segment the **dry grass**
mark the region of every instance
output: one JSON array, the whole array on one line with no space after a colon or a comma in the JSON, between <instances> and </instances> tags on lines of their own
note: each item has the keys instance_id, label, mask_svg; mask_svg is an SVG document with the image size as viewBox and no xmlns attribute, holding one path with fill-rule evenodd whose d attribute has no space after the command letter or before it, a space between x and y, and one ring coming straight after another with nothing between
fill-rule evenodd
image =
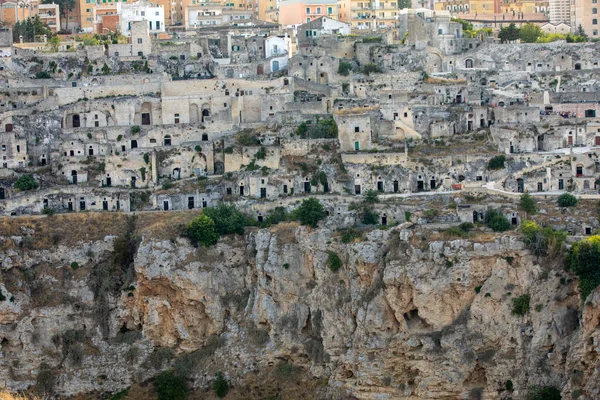
<instances>
[{"instance_id":1,"label":"dry grass","mask_svg":"<svg viewBox=\"0 0 600 400\"><path fill-rule=\"evenodd\" d=\"M429 78L425 79L425 83L432 84L462 84L466 83L466 79L465 78L453 79L443 78L439 78L427 77Z\"/></svg>"},{"instance_id":2,"label":"dry grass","mask_svg":"<svg viewBox=\"0 0 600 400\"><path fill-rule=\"evenodd\" d=\"M2 390L1 392L0 390L0 400L42 400L41 398L32 395L16 394L11 393L6 390Z\"/></svg>"},{"instance_id":3,"label":"dry grass","mask_svg":"<svg viewBox=\"0 0 600 400\"><path fill-rule=\"evenodd\" d=\"M193 218L202 213L198 210L189 210L184 211L150 212L138 215L136 235L147 236L160 240L173 239L181 235L181 226L186 226Z\"/></svg>"},{"instance_id":4,"label":"dry grass","mask_svg":"<svg viewBox=\"0 0 600 400\"><path fill-rule=\"evenodd\" d=\"M370 111L374 111L379 109L381 107L377 106L370 106L366 107L357 107L346 109L338 110L334 111L333 115L343 115L358 114L362 114Z\"/></svg>"},{"instance_id":5,"label":"dry grass","mask_svg":"<svg viewBox=\"0 0 600 400\"><path fill-rule=\"evenodd\" d=\"M90 241L103 240L104 236L118 234L124 231L126 219L126 215L118 213L75 213L51 216L7 217L0 218L0 236L24 236L28 230L33 230L29 244L30 249L45 249L61 245L72 245L82 241Z\"/></svg>"}]
</instances>

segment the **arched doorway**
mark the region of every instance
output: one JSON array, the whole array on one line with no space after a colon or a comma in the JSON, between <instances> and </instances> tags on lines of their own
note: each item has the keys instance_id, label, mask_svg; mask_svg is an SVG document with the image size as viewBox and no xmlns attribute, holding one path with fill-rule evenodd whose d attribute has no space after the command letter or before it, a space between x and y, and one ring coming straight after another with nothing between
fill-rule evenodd
<instances>
[{"instance_id":1,"label":"arched doorway","mask_svg":"<svg viewBox=\"0 0 600 400\"><path fill-rule=\"evenodd\" d=\"M191 104L189 108L190 122L191 123L197 123L199 122L199 118L198 105L196 104Z\"/></svg>"},{"instance_id":2,"label":"arched doorway","mask_svg":"<svg viewBox=\"0 0 600 400\"><path fill-rule=\"evenodd\" d=\"M202 105L202 110L201 112L203 124L210 115L210 105L205 103L205 104Z\"/></svg>"},{"instance_id":3,"label":"arched doorway","mask_svg":"<svg viewBox=\"0 0 600 400\"><path fill-rule=\"evenodd\" d=\"M151 125L151 111L152 107L150 103L146 102L142 104L141 111L141 124L144 125Z\"/></svg>"},{"instance_id":4,"label":"arched doorway","mask_svg":"<svg viewBox=\"0 0 600 400\"><path fill-rule=\"evenodd\" d=\"M180 168L177 168L173 169L173 178L176 180L180 179L180 176L181 172Z\"/></svg>"},{"instance_id":5,"label":"arched doorway","mask_svg":"<svg viewBox=\"0 0 600 400\"><path fill-rule=\"evenodd\" d=\"M71 172L72 182L73 184L77 184L77 172L76 170L72 170Z\"/></svg>"},{"instance_id":6,"label":"arched doorway","mask_svg":"<svg viewBox=\"0 0 600 400\"><path fill-rule=\"evenodd\" d=\"M473 68L473 61L472 59L468 59L466 60L465 61L465 68L469 69Z\"/></svg>"},{"instance_id":7,"label":"arched doorway","mask_svg":"<svg viewBox=\"0 0 600 400\"><path fill-rule=\"evenodd\" d=\"M80 118L79 114L74 114L72 117L72 126L73 128L77 128L80 127Z\"/></svg>"},{"instance_id":8,"label":"arched doorway","mask_svg":"<svg viewBox=\"0 0 600 400\"><path fill-rule=\"evenodd\" d=\"M171 146L171 137L170 135L166 135L163 140L163 145L166 146Z\"/></svg>"}]
</instances>

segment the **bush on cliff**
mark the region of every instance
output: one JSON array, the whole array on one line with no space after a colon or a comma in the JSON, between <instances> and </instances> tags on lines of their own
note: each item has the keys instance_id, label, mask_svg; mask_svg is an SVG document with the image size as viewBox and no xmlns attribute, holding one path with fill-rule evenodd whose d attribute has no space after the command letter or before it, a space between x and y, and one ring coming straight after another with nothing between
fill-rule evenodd
<instances>
[{"instance_id":1,"label":"bush on cliff","mask_svg":"<svg viewBox=\"0 0 600 400\"><path fill-rule=\"evenodd\" d=\"M24 191L35 189L38 187L38 184L32 176L33 175L23 175L15 182L14 187L19 190Z\"/></svg>"},{"instance_id":2,"label":"bush on cliff","mask_svg":"<svg viewBox=\"0 0 600 400\"><path fill-rule=\"evenodd\" d=\"M535 222L526 220L521 224L521 231L524 236L524 241L527 248L536 256L549 255L557 255L561 253L567 234L561 231L556 231L549 227L543 228L539 227Z\"/></svg>"},{"instance_id":3,"label":"bush on cliff","mask_svg":"<svg viewBox=\"0 0 600 400\"><path fill-rule=\"evenodd\" d=\"M238 210L235 206L231 205L220 204L218 207L204 209L203 214L205 215L214 221L217 233L221 235L232 234L244 234L244 227L250 224L248 217Z\"/></svg>"},{"instance_id":4,"label":"bush on cliff","mask_svg":"<svg viewBox=\"0 0 600 400\"><path fill-rule=\"evenodd\" d=\"M171 370L162 373L156 377L153 383L158 396L158 400L183 400L187 397L188 387L185 378L177 375Z\"/></svg>"},{"instance_id":5,"label":"bush on cliff","mask_svg":"<svg viewBox=\"0 0 600 400\"><path fill-rule=\"evenodd\" d=\"M216 228L215 223L211 218L206 215L202 214L192 220L187 229L187 236L196 247L198 244L209 247L217 243L219 238L219 235Z\"/></svg>"},{"instance_id":6,"label":"bush on cliff","mask_svg":"<svg viewBox=\"0 0 600 400\"><path fill-rule=\"evenodd\" d=\"M310 226L316 229L318 222L326 217L326 214L323 206L319 200L313 197L304 200L301 204L292 214L293 219L300 221L301 224Z\"/></svg>"},{"instance_id":7,"label":"bush on cliff","mask_svg":"<svg viewBox=\"0 0 600 400\"><path fill-rule=\"evenodd\" d=\"M488 209L485 218L485 224L495 232L502 232L506 231L510 229L511 225L507 218L500 211L493 209Z\"/></svg>"},{"instance_id":8,"label":"bush on cliff","mask_svg":"<svg viewBox=\"0 0 600 400\"><path fill-rule=\"evenodd\" d=\"M226 396L229 391L229 384L227 380L223 376L222 372L218 372L215 376L215 378L213 382L213 390L214 390L217 397L221 398Z\"/></svg>"},{"instance_id":9,"label":"bush on cliff","mask_svg":"<svg viewBox=\"0 0 600 400\"><path fill-rule=\"evenodd\" d=\"M579 279L579 286L583 302L589 295L600 283L600 236L590 236L592 237L574 243L569 252L566 258L565 263L566 268L576 274Z\"/></svg>"},{"instance_id":10,"label":"bush on cliff","mask_svg":"<svg viewBox=\"0 0 600 400\"><path fill-rule=\"evenodd\" d=\"M578 204L578 200L575 196L568 193L563 193L558 199L558 205L561 207L574 207Z\"/></svg>"}]
</instances>

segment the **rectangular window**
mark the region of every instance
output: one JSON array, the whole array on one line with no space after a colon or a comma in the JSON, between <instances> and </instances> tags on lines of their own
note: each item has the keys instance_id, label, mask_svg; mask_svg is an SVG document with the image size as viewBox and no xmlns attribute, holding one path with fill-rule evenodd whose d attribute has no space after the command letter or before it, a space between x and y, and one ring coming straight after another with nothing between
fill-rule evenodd
<instances>
[{"instance_id":1,"label":"rectangular window","mask_svg":"<svg viewBox=\"0 0 600 400\"><path fill-rule=\"evenodd\" d=\"M145 16L145 11L141 11L141 16Z\"/></svg>"},{"instance_id":2,"label":"rectangular window","mask_svg":"<svg viewBox=\"0 0 600 400\"><path fill-rule=\"evenodd\" d=\"M333 14L333 10L332 7L328 7L328 13L329 15Z\"/></svg>"},{"instance_id":3,"label":"rectangular window","mask_svg":"<svg viewBox=\"0 0 600 400\"><path fill-rule=\"evenodd\" d=\"M143 39L142 38L138 38L137 41L138 44L142 44Z\"/></svg>"},{"instance_id":4,"label":"rectangular window","mask_svg":"<svg viewBox=\"0 0 600 400\"><path fill-rule=\"evenodd\" d=\"M156 21L156 29L159 30L160 30L160 22L158 21Z\"/></svg>"},{"instance_id":5,"label":"rectangular window","mask_svg":"<svg viewBox=\"0 0 600 400\"><path fill-rule=\"evenodd\" d=\"M355 126L354 131L355 133L359 133L360 131L360 130L359 126Z\"/></svg>"},{"instance_id":6,"label":"rectangular window","mask_svg":"<svg viewBox=\"0 0 600 400\"><path fill-rule=\"evenodd\" d=\"M307 7L306 10L306 14L310 14L310 8Z\"/></svg>"},{"instance_id":7,"label":"rectangular window","mask_svg":"<svg viewBox=\"0 0 600 400\"><path fill-rule=\"evenodd\" d=\"M152 26L153 26L152 21L149 21L149 29L152 30L153 29Z\"/></svg>"},{"instance_id":8,"label":"rectangular window","mask_svg":"<svg viewBox=\"0 0 600 400\"><path fill-rule=\"evenodd\" d=\"M174 120L175 124L178 124L180 121L179 114L175 114L174 116Z\"/></svg>"},{"instance_id":9,"label":"rectangular window","mask_svg":"<svg viewBox=\"0 0 600 400\"><path fill-rule=\"evenodd\" d=\"M321 7L317 7L316 10L316 14L321 14Z\"/></svg>"}]
</instances>

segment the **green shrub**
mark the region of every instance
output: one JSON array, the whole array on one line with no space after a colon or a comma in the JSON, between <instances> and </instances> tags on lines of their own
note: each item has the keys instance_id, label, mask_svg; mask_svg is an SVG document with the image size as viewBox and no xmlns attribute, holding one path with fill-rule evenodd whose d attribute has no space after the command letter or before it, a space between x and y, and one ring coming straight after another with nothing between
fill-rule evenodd
<instances>
[{"instance_id":1,"label":"green shrub","mask_svg":"<svg viewBox=\"0 0 600 400\"><path fill-rule=\"evenodd\" d=\"M361 232L357 230L352 228L348 228L348 229L341 230L341 241L346 244L351 242L357 239L361 239L363 236Z\"/></svg>"},{"instance_id":2,"label":"green shrub","mask_svg":"<svg viewBox=\"0 0 600 400\"><path fill-rule=\"evenodd\" d=\"M362 73L366 75L370 75L372 73L381 73L382 71L376 64L372 63L368 63L364 65L362 69Z\"/></svg>"},{"instance_id":3,"label":"green shrub","mask_svg":"<svg viewBox=\"0 0 600 400\"><path fill-rule=\"evenodd\" d=\"M524 294L514 299L513 298L513 303L512 314L514 315L518 315L522 316L529 312L530 308L530 295L528 294Z\"/></svg>"},{"instance_id":4,"label":"green shrub","mask_svg":"<svg viewBox=\"0 0 600 400\"><path fill-rule=\"evenodd\" d=\"M534 221L522 221L521 230L524 236L524 242L527 248L536 256L549 255L557 255L561 253L567 234L561 231L556 231L549 227L543 228L539 227Z\"/></svg>"},{"instance_id":5,"label":"green shrub","mask_svg":"<svg viewBox=\"0 0 600 400\"><path fill-rule=\"evenodd\" d=\"M476 294L479 294L481 290L482 286L481 285L474 288Z\"/></svg>"},{"instance_id":6,"label":"green shrub","mask_svg":"<svg viewBox=\"0 0 600 400\"><path fill-rule=\"evenodd\" d=\"M185 378L177 375L171 370L160 373L154 380L153 383L158 396L158 400L183 400L187 397L188 391L188 387Z\"/></svg>"},{"instance_id":7,"label":"green shrub","mask_svg":"<svg viewBox=\"0 0 600 400\"><path fill-rule=\"evenodd\" d=\"M221 372L217 372L212 386L215 393L219 398L225 397L229 391L229 384L227 380L226 380Z\"/></svg>"},{"instance_id":8,"label":"green shrub","mask_svg":"<svg viewBox=\"0 0 600 400\"><path fill-rule=\"evenodd\" d=\"M170 181L167 181L162 184L162 190L167 190L172 189L175 185L174 183Z\"/></svg>"},{"instance_id":9,"label":"green shrub","mask_svg":"<svg viewBox=\"0 0 600 400\"><path fill-rule=\"evenodd\" d=\"M242 131L237 138L237 141L239 145L244 146L255 146L260 145L260 141L258 137L254 134L248 132Z\"/></svg>"},{"instance_id":10,"label":"green shrub","mask_svg":"<svg viewBox=\"0 0 600 400\"><path fill-rule=\"evenodd\" d=\"M227 154L233 154L233 147L229 146L224 149L224 153Z\"/></svg>"},{"instance_id":11,"label":"green shrub","mask_svg":"<svg viewBox=\"0 0 600 400\"><path fill-rule=\"evenodd\" d=\"M578 199L574 196L568 193L564 193L558 197L558 205L561 207L574 207L578 204Z\"/></svg>"},{"instance_id":12,"label":"green shrub","mask_svg":"<svg viewBox=\"0 0 600 400\"><path fill-rule=\"evenodd\" d=\"M255 153L255 158L258 160L263 160L265 159L267 154L266 149L264 146L261 146L259 150Z\"/></svg>"},{"instance_id":13,"label":"green shrub","mask_svg":"<svg viewBox=\"0 0 600 400\"><path fill-rule=\"evenodd\" d=\"M234 234L244 234L244 228L249 224L249 219L234 206L230 205L221 204L217 207L204 209L203 213L214 221L217 233L220 235Z\"/></svg>"},{"instance_id":14,"label":"green shrub","mask_svg":"<svg viewBox=\"0 0 600 400\"><path fill-rule=\"evenodd\" d=\"M77 270L79 268L79 264L76 262L72 262L70 265L73 270Z\"/></svg>"},{"instance_id":15,"label":"green shrub","mask_svg":"<svg viewBox=\"0 0 600 400\"><path fill-rule=\"evenodd\" d=\"M500 156L496 156L489 160L487 167L488 170L498 170L503 169L505 168L505 164L506 158L504 155L498 155Z\"/></svg>"},{"instance_id":16,"label":"green shrub","mask_svg":"<svg viewBox=\"0 0 600 400\"><path fill-rule=\"evenodd\" d=\"M18 178L14 185L15 189L22 190L20 191L25 191L35 189L39 186L37 182L35 180L32 175L22 175L22 176Z\"/></svg>"},{"instance_id":17,"label":"green shrub","mask_svg":"<svg viewBox=\"0 0 600 400\"><path fill-rule=\"evenodd\" d=\"M51 76L48 72L42 71L41 72L37 72L35 76L35 79L50 79L51 77Z\"/></svg>"},{"instance_id":18,"label":"green shrub","mask_svg":"<svg viewBox=\"0 0 600 400\"><path fill-rule=\"evenodd\" d=\"M169 348L163 347L159 347L152 352L146 359L142 365L147 368L152 368L158 370L162 368L164 364L170 362L174 358L175 354L173 350Z\"/></svg>"},{"instance_id":19,"label":"green shrub","mask_svg":"<svg viewBox=\"0 0 600 400\"><path fill-rule=\"evenodd\" d=\"M410 222L410 221L412 214L411 212L407 211L405 211L405 218L406 222Z\"/></svg>"},{"instance_id":20,"label":"green shrub","mask_svg":"<svg viewBox=\"0 0 600 400\"><path fill-rule=\"evenodd\" d=\"M150 157L148 153L144 153L143 158L145 163L148 164L150 163Z\"/></svg>"},{"instance_id":21,"label":"green shrub","mask_svg":"<svg viewBox=\"0 0 600 400\"><path fill-rule=\"evenodd\" d=\"M339 61L338 69L338 73L343 76L348 76L350 72L352 69L352 64L349 62L342 60Z\"/></svg>"},{"instance_id":22,"label":"green shrub","mask_svg":"<svg viewBox=\"0 0 600 400\"><path fill-rule=\"evenodd\" d=\"M535 309L537 312L541 312L542 308L543 310L543 305L541 304L536 304Z\"/></svg>"},{"instance_id":23,"label":"green shrub","mask_svg":"<svg viewBox=\"0 0 600 400\"><path fill-rule=\"evenodd\" d=\"M519 208L523 211L527 213L529 215L533 215L537 213L537 209L535 199L530 194L526 193L524 193L520 198Z\"/></svg>"},{"instance_id":24,"label":"green shrub","mask_svg":"<svg viewBox=\"0 0 600 400\"><path fill-rule=\"evenodd\" d=\"M507 218L502 213L497 210L493 209L488 209L485 218L485 224L495 232L503 232L509 230L511 227L511 225Z\"/></svg>"},{"instance_id":25,"label":"green shrub","mask_svg":"<svg viewBox=\"0 0 600 400\"><path fill-rule=\"evenodd\" d=\"M378 196L378 192L374 190L370 190L366 192L364 200L366 203L370 203L371 204L376 203L379 201Z\"/></svg>"},{"instance_id":26,"label":"green shrub","mask_svg":"<svg viewBox=\"0 0 600 400\"><path fill-rule=\"evenodd\" d=\"M42 211L43 214L46 215L52 216L52 215L56 214L56 209L49 207L44 207Z\"/></svg>"},{"instance_id":27,"label":"green shrub","mask_svg":"<svg viewBox=\"0 0 600 400\"><path fill-rule=\"evenodd\" d=\"M576 274L579 279L579 286L583 302L589 295L600 283L600 236L595 235L583 240L577 242L573 244L565 260L565 264L566 268Z\"/></svg>"},{"instance_id":28,"label":"green shrub","mask_svg":"<svg viewBox=\"0 0 600 400\"><path fill-rule=\"evenodd\" d=\"M209 217L207 215L201 214L191 221L187 228L187 236L195 246L199 244L206 247L209 247L217 243L219 238L219 234L216 229L215 222Z\"/></svg>"},{"instance_id":29,"label":"green shrub","mask_svg":"<svg viewBox=\"0 0 600 400\"><path fill-rule=\"evenodd\" d=\"M507 380L505 386L506 386L506 390L508 391L512 391L513 389L513 382L511 380Z\"/></svg>"},{"instance_id":30,"label":"green shrub","mask_svg":"<svg viewBox=\"0 0 600 400\"><path fill-rule=\"evenodd\" d=\"M56 382L56 377L53 368L49 365L44 362L39 365L38 374L36 378L35 391L37 393L44 396L52 394L54 390Z\"/></svg>"},{"instance_id":31,"label":"green shrub","mask_svg":"<svg viewBox=\"0 0 600 400\"><path fill-rule=\"evenodd\" d=\"M562 400L561 392L559 389L551 386L532 386L529 390L526 396L526 400Z\"/></svg>"},{"instance_id":32,"label":"green shrub","mask_svg":"<svg viewBox=\"0 0 600 400\"><path fill-rule=\"evenodd\" d=\"M265 220L264 225L268 226L280 223L289 220L290 216L289 215L284 207L278 206L267 216Z\"/></svg>"},{"instance_id":33,"label":"green shrub","mask_svg":"<svg viewBox=\"0 0 600 400\"><path fill-rule=\"evenodd\" d=\"M326 214L323 206L319 200L311 196L311 198L304 200L298 208L292 213L292 217L297 220L303 225L308 225L316 229L318 222L326 217Z\"/></svg>"},{"instance_id":34,"label":"green shrub","mask_svg":"<svg viewBox=\"0 0 600 400\"><path fill-rule=\"evenodd\" d=\"M343 264L340 258L336 253L332 251L328 251L327 264L331 271L334 272L338 271L343 265Z\"/></svg>"},{"instance_id":35,"label":"green shrub","mask_svg":"<svg viewBox=\"0 0 600 400\"><path fill-rule=\"evenodd\" d=\"M362 217L361 222L366 225L377 225L379 221L379 219L378 214L370 207L366 207L365 205L362 210Z\"/></svg>"},{"instance_id":36,"label":"green shrub","mask_svg":"<svg viewBox=\"0 0 600 400\"><path fill-rule=\"evenodd\" d=\"M195 151L199 153L202 152L202 149L200 145L196 145L194 148Z\"/></svg>"},{"instance_id":37,"label":"green shrub","mask_svg":"<svg viewBox=\"0 0 600 400\"><path fill-rule=\"evenodd\" d=\"M136 134L140 132L141 129L140 126L135 125L131 127L131 132L132 134Z\"/></svg>"}]
</instances>

